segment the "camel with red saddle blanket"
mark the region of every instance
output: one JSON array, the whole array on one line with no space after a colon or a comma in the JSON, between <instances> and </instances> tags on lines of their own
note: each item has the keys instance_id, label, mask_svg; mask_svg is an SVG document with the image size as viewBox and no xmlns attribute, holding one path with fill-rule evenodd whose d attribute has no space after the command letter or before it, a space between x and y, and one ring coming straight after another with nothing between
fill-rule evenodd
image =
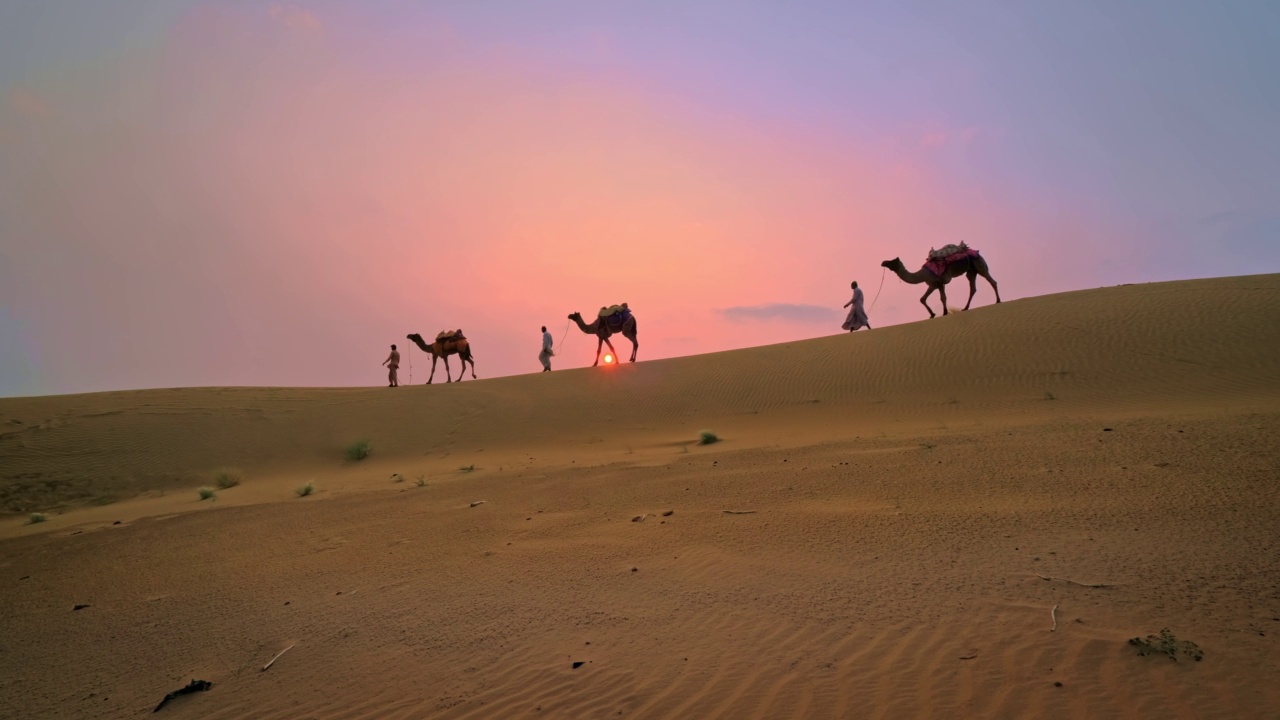
<instances>
[{"instance_id":1,"label":"camel with red saddle blanket","mask_svg":"<svg viewBox=\"0 0 1280 720\"><path fill-rule=\"evenodd\" d=\"M936 316L926 300L936 290L940 294L944 315L948 314L945 287L952 278L965 275L969 281L970 291L964 310L968 310L976 291L976 278L979 274L988 281L996 295L996 302L1001 303L997 282L991 277L987 264L978 251L969 247L963 242L958 245L948 245L940 249L931 250L925 263L918 272L908 272L899 257L882 262L882 266L894 272L901 280L910 284L926 284L928 288L920 300L932 318Z\"/></svg>"}]
</instances>

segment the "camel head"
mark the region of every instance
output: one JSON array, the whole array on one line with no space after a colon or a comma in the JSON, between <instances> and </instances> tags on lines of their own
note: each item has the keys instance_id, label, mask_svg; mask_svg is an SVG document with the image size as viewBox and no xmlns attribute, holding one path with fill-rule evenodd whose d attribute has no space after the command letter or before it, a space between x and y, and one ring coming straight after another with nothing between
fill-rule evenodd
<instances>
[{"instance_id":1,"label":"camel head","mask_svg":"<svg viewBox=\"0 0 1280 720\"><path fill-rule=\"evenodd\" d=\"M886 260L881 263L882 267L891 269L897 266L902 266L902 263L899 257L896 257L891 260Z\"/></svg>"},{"instance_id":2,"label":"camel head","mask_svg":"<svg viewBox=\"0 0 1280 720\"><path fill-rule=\"evenodd\" d=\"M414 333L406 336L407 339L413 342L426 352L431 352L431 345L425 342L419 334Z\"/></svg>"},{"instance_id":3,"label":"camel head","mask_svg":"<svg viewBox=\"0 0 1280 720\"><path fill-rule=\"evenodd\" d=\"M568 315L568 319L577 321L581 321L581 314L577 312L574 312Z\"/></svg>"}]
</instances>

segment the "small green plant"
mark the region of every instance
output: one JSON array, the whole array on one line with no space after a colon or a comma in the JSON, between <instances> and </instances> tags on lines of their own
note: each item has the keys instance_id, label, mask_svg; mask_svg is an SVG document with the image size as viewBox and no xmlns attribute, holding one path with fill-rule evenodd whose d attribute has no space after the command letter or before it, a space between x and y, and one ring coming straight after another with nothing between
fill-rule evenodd
<instances>
[{"instance_id":1,"label":"small green plant","mask_svg":"<svg viewBox=\"0 0 1280 720\"><path fill-rule=\"evenodd\" d=\"M713 432L708 430L704 430L699 433L699 438L698 445L707 445L715 443L721 439Z\"/></svg>"},{"instance_id":2,"label":"small green plant","mask_svg":"<svg viewBox=\"0 0 1280 720\"><path fill-rule=\"evenodd\" d=\"M216 499L216 494L214 489L207 486L205 486L198 489L200 500Z\"/></svg>"},{"instance_id":3,"label":"small green plant","mask_svg":"<svg viewBox=\"0 0 1280 720\"><path fill-rule=\"evenodd\" d=\"M305 486L300 487L295 490L296 494L300 497L306 497L314 492L314 486L312 482L308 482Z\"/></svg>"},{"instance_id":4,"label":"small green plant","mask_svg":"<svg viewBox=\"0 0 1280 720\"><path fill-rule=\"evenodd\" d=\"M1139 656L1162 654L1177 662L1179 653L1188 656L1199 662L1203 657L1203 653L1194 642L1186 641L1180 641L1165 627L1158 635L1149 635L1145 638L1135 637L1128 640L1128 644L1137 647Z\"/></svg>"},{"instance_id":5,"label":"small green plant","mask_svg":"<svg viewBox=\"0 0 1280 720\"><path fill-rule=\"evenodd\" d=\"M35 524L44 522L47 520L47 516L45 514L36 512L37 513L31 513L27 524Z\"/></svg>"},{"instance_id":6,"label":"small green plant","mask_svg":"<svg viewBox=\"0 0 1280 720\"><path fill-rule=\"evenodd\" d=\"M346 457L349 461L356 462L365 459L370 455L372 446L369 440L365 439L361 439L349 446L346 450Z\"/></svg>"},{"instance_id":7,"label":"small green plant","mask_svg":"<svg viewBox=\"0 0 1280 720\"><path fill-rule=\"evenodd\" d=\"M471 465L459 467L459 472L469 473L475 471L476 467L473 463Z\"/></svg>"},{"instance_id":8,"label":"small green plant","mask_svg":"<svg viewBox=\"0 0 1280 720\"><path fill-rule=\"evenodd\" d=\"M215 483L219 489L228 489L236 486L240 484L242 477L241 471L229 468L219 469L215 474Z\"/></svg>"}]
</instances>

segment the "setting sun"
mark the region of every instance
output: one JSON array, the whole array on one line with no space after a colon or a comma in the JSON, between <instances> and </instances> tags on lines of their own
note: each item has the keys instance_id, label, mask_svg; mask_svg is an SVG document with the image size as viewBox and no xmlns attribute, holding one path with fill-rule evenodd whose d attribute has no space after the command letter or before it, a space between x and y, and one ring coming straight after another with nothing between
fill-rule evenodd
<instances>
[{"instance_id":1,"label":"setting sun","mask_svg":"<svg viewBox=\"0 0 1280 720\"><path fill-rule=\"evenodd\" d=\"M603 359L605 364L611 364L614 362L614 358L612 354L606 354Z\"/></svg>"}]
</instances>

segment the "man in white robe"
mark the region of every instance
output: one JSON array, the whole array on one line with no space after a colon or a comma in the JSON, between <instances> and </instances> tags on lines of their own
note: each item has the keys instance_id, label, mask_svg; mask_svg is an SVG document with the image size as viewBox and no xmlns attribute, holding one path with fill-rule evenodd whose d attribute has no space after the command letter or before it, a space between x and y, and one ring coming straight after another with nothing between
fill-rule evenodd
<instances>
[{"instance_id":1,"label":"man in white robe","mask_svg":"<svg viewBox=\"0 0 1280 720\"><path fill-rule=\"evenodd\" d=\"M542 349L538 357L544 368L543 372L547 372L551 371L550 358L554 356L553 347L553 339L545 326L542 327L543 338Z\"/></svg>"},{"instance_id":2,"label":"man in white robe","mask_svg":"<svg viewBox=\"0 0 1280 720\"><path fill-rule=\"evenodd\" d=\"M858 284L855 280L851 285L853 292L853 296L851 300L842 307L852 307L845 321L842 325L843 329L852 332L864 327L871 329L868 319L863 306L863 294L862 290L858 288Z\"/></svg>"}]
</instances>

